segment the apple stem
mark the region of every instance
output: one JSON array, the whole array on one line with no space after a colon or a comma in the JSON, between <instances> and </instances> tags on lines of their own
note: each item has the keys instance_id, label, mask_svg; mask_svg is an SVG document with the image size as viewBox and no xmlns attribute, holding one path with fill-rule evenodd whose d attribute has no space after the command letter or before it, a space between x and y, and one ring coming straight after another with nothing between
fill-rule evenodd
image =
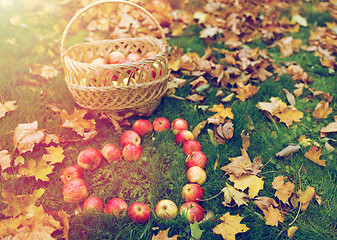
<instances>
[{"instance_id":1,"label":"apple stem","mask_svg":"<svg viewBox=\"0 0 337 240\"><path fill-rule=\"evenodd\" d=\"M223 192L221 190L220 192L213 196L209 198L205 199L198 199L196 200L203 201L208 201L212 199L217 197L218 196Z\"/></svg>"}]
</instances>

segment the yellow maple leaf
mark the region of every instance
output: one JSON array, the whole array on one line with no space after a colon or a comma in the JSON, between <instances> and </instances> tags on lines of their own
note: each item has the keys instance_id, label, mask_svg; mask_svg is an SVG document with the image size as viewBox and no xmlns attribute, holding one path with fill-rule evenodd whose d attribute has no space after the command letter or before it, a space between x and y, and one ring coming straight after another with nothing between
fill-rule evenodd
<instances>
[{"instance_id":1,"label":"yellow maple leaf","mask_svg":"<svg viewBox=\"0 0 337 240\"><path fill-rule=\"evenodd\" d=\"M224 194L224 199L226 200L222 202L223 205L227 207L229 206L232 207L231 203L233 199L238 206L243 205L248 205L247 202L248 195L247 194L243 192L238 190L226 183L226 187L225 187L221 190Z\"/></svg>"},{"instance_id":2,"label":"yellow maple leaf","mask_svg":"<svg viewBox=\"0 0 337 240\"><path fill-rule=\"evenodd\" d=\"M234 175L230 175L229 180L233 182L234 182L234 187L243 191L248 188L249 188L248 192L248 196L251 198L253 198L258 195L258 192L263 189L264 183L264 181L260 178L255 175L243 175L238 178L237 179Z\"/></svg>"},{"instance_id":3,"label":"yellow maple leaf","mask_svg":"<svg viewBox=\"0 0 337 240\"><path fill-rule=\"evenodd\" d=\"M329 109L329 102L326 102L322 101L317 104L313 113L312 112L312 116L316 119L320 119L327 118L330 113L332 113L333 108L331 106Z\"/></svg>"},{"instance_id":4,"label":"yellow maple leaf","mask_svg":"<svg viewBox=\"0 0 337 240\"><path fill-rule=\"evenodd\" d=\"M288 201L293 192L294 192L295 186L294 184L290 182L284 183L285 177L283 176L278 176L276 177L275 177L272 183L272 186L275 190L276 188L275 196L279 199L284 203L288 203Z\"/></svg>"},{"instance_id":5,"label":"yellow maple leaf","mask_svg":"<svg viewBox=\"0 0 337 240\"><path fill-rule=\"evenodd\" d=\"M326 162L325 160L321 160L320 158L321 154L321 148L319 148L315 145L312 145L308 152L306 152L304 156L306 157L315 163L321 166L326 166Z\"/></svg>"},{"instance_id":6,"label":"yellow maple leaf","mask_svg":"<svg viewBox=\"0 0 337 240\"><path fill-rule=\"evenodd\" d=\"M268 208L267 210L263 210L264 216L266 221L266 225L276 226L276 227L278 226L278 222L283 222L284 220L283 216L281 214L279 209L275 208L272 206L268 206Z\"/></svg>"},{"instance_id":7,"label":"yellow maple leaf","mask_svg":"<svg viewBox=\"0 0 337 240\"><path fill-rule=\"evenodd\" d=\"M46 154L42 156L42 160L46 162L47 164L51 164L60 163L62 162L65 156L63 154L64 150L60 146L56 147L50 146L52 147L46 147L48 154Z\"/></svg>"},{"instance_id":8,"label":"yellow maple leaf","mask_svg":"<svg viewBox=\"0 0 337 240\"><path fill-rule=\"evenodd\" d=\"M18 107L13 104L16 104L16 101L6 101L4 104L0 103L0 119L4 117L5 116L7 112L13 111Z\"/></svg>"},{"instance_id":9,"label":"yellow maple leaf","mask_svg":"<svg viewBox=\"0 0 337 240\"><path fill-rule=\"evenodd\" d=\"M228 118L232 119L234 118L234 114L232 113L231 108L225 108L223 104L220 103L219 105L213 105L213 107L209 109L209 111L214 112L216 112L216 114L212 116L213 118L218 119L219 119L220 123L225 123L225 119Z\"/></svg>"},{"instance_id":10,"label":"yellow maple leaf","mask_svg":"<svg viewBox=\"0 0 337 240\"><path fill-rule=\"evenodd\" d=\"M312 198L314 197L315 193L315 189L313 187L309 186L308 185L306 189L303 193L303 191L299 191L299 196L298 200L301 204L302 202L301 209L302 211L306 210Z\"/></svg>"},{"instance_id":11,"label":"yellow maple leaf","mask_svg":"<svg viewBox=\"0 0 337 240\"><path fill-rule=\"evenodd\" d=\"M234 174L234 176L238 178L242 175L246 173L246 168L252 164L248 155L247 151L243 149L241 149L242 155L234 158L230 158L228 159L232 162L222 167L221 170L225 171L227 175L228 174Z\"/></svg>"},{"instance_id":12,"label":"yellow maple leaf","mask_svg":"<svg viewBox=\"0 0 337 240\"><path fill-rule=\"evenodd\" d=\"M245 85L242 83L237 83L238 86L236 90L237 95L236 97L240 99L242 101L244 101L249 98L256 94L260 88L261 87L257 87L250 84Z\"/></svg>"},{"instance_id":13,"label":"yellow maple leaf","mask_svg":"<svg viewBox=\"0 0 337 240\"><path fill-rule=\"evenodd\" d=\"M54 168L54 166L48 164L44 161L43 160L39 160L37 161L33 159L29 159L26 164L22 165L19 165L18 170L19 174L22 175L29 177L33 177L37 180L40 179L43 181L49 181L49 178L46 176L51 173Z\"/></svg>"},{"instance_id":14,"label":"yellow maple leaf","mask_svg":"<svg viewBox=\"0 0 337 240\"><path fill-rule=\"evenodd\" d=\"M249 228L244 224L240 223L243 218L238 215L230 215L228 212L221 217L220 218L223 222L219 224L214 228L213 229L213 233L222 235L223 239L228 240L235 240L235 236L236 234L245 232L249 230Z\"/></svg>"},{"instance_id":15,"label":"yellow maple leaf","mask_svg":"<svg viewBox=\"0 0 337 240\"><path fill-rule=\"evenodd\" d=\"M276 114L275 116L279 118L281 123L282 122L285 123L288 128L294 122L300 122L301 118L303 117L303 113L295 108L296 107L290 106L288 106L290 107L284 110L280 113Z\"/></svg>"}]
</instances>

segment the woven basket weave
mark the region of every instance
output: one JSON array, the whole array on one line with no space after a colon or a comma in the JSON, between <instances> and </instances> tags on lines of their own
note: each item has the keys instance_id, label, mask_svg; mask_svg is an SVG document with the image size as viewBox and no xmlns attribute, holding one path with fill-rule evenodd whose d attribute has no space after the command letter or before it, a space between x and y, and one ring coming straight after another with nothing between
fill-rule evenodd
<instances>
[{"instance_id":1,"label":"woven basket weave","mask_svg":"<svg viewBox=\"0 0 337 240\"><path fill-rule=\"evenodd\" d=\"M77 104L84 108L101 111L105 113L132 112L138 115L150 115L155 108L159 105L161 99L166 92L168 75L168 47L165 35L161 27L151 14L143 8L133 3L121 0L103 0L91 4L77 12L67 25L63 34L61 42L61 59L65 74L65 80L68 88ZM125 4L133 7L142 12L154 22L160 32L162 40L152 37L139 37L96 41L76 44L65 50L65 40L70 27L77 18L84 13L95 6L108 3L119 4ZM91 64L93 60L99 57L107 59L109 54L114 51L119 51L126 55L132 52L136 52L141 54L143 58L142 60L130 63L114 64ZM154 56L147 58L143 57L150 52L156 52Z\"/></svg>"}]
</instances>

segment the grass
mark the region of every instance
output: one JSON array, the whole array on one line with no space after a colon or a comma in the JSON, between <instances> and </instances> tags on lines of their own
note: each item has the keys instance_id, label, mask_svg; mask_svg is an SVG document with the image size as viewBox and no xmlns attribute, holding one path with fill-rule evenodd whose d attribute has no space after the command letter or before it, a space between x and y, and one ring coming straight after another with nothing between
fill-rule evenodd
<instances>
[{"instance_id":1,"label":"grass","mask_svg":"<svg viewBox=\"0 0 337 240\"><path fill-rule=\"evenodd\" d=\"M72 215L77 205L66 203L62 200L62 184L59 178L64 167L76 163L77 154L85 148L94 147L101 149L104 144L110 142L118 143L120 133L116 133L107 121L97 120L98 135L90 141L82 142L74 133L59 127L61 123L59 116L48 109L46 104L57 104L71 113L77 107L65 85L62 73L52 81L42 82L35 86L27 84L23 80L26 76L30 77L29 63L45 64L57 60L58 51L54 42L61 38L61 31L50 31L55 28L58 18L38 11L37 15L25 13L24 7L20 5L0 9L0 73L0 94L2 101L17 100L18 109L0 120L0 150L8 149L14 159L19 153L13 149L12 132L18 124L37 121L41 129L60 134L70 141L61 144L66 158L53 169L49 182L37 181L27 177L16 178L14 167L5 171L9 176L2 174L0 185L2 189L9 189L18 195L31 193L41 187L47 189L37 204L42 204L47 211L58 211L63 210ZM309 186L313 186L324 202L319 207L313 200L306 211L301 211L294 225L299 227L293 239L337 239L337 213L336 184L337 172L336 151L330 152L323 148L321 158L327 160L327 167L320 167L303 156L310 147L305 147L291 157L284 159L275 158L275 154L290 144L297 144L299 136L304 135L323 146L326 141L335 146L336 134L330 134L328 139L321 139L318 131L332 121L337 109L336 101L332 101L333 112L327 119L317 120L310 115L321 97L310 100L304 97L297 99L297 108L305 114L300 124L293 124L288 128L279 122L273 123L257 109L256 104L262 101L269 101L270 97L279 97L286 103L283 87L292 92L295 88L293 80L287 75L282 75L277 82L269 79L259 84L260 90L254 97L244 102L234 100L228 104L234 114L234 137L223 145L214 146L211 142L207 130L203 130L198 138L208 159L206 168L207 180L203 186L206 199L218 194L228 181L221 167L229 163L229 158L240 156L242 144L240 134L244 130L250 134L251 146L248 151L251 160L260 155L265 165L263 170L265 186L258 195L273 197L275 192L271 185L274 177L281 175L286 176L294 181L298 190L300 177L302 190ZM105 162L102 167L93 172L85 171L85 179L89 187L89 195L99 196L105 204L113 197L123 197L129 204L136 201L147 202L152 210L160 199L169 198L179 206L184 203L181 197L181 189L187 182L185 160L181 147L175 144L173 132L169 131L161 134L155 133L143 139L142 147L144 153L140 161L133 163L120 162L110 165ZM152 234L170 228L170 236L177 234L182 239L191 239L190 225L180 216L173 220L160 220L153 214L149 223L142 225L131 223L127 216L117 219L105 214L92 211L87 211L72 217L68 239L151 239ZM241 221L251 229L245 233L238 234L235 239L288 239L287 234L288 224L293 221L297 213L297 208L285 216L285 222L276 227L266 225L262 213L251 200L247 206L227 208L222 205L223 195L201 203L204 210L214 213L214 220L205 222L199 225L204 231L201 239L222 239L221 235L213 235L212 230L219 222L220 217L227 212L245 217ZM337 94L334 74L320 64L318 57L302 50L288 58L282 58L278 47L268 49L268 53L277 63L281 64L286 61L298 62L315 81L311 86L318 90L329 92L336 100ZM178 117L184 118L192 128L212 114L196 108L195 103L164 97L159 107L147 118L151 121L158 117L166 117L171 121ZM185 52L196 52L201 56L207 46L198 36L199 29L192 27L183 37L169 38L169 44L183 48ZM332 18L327 14L318 14L308 5L303 12L311 25L322 26ZM212 86L207 92L207 99L204 105L219 104L219 99L215 96L217 89ZM32 153L23 154L26 159L40 157L45 149L37 145ZM302 27L300 32L291 35L306 42L311 29ZM23 25L14 26L9 22L13 14L20 14ZM190 87L188 83L184 88L177 90L176 95L186 97L190 92ZM262 41L257 40L248 45L253 47L267 48ZM81 41L83 33L69 38L69 43ZM9 44L7 40L16 38L16 45ZM61 238L62 232L55 232L54 237ZM132 117L130 121L131 125L139 117ZM213 43L217 48L221 47L221 43ZM38 35L45 36L44 40L39 40ZM309 96L310 92L305 90L304 96ZM1 204L0 209L4 209L7 205ZM38 24L39 17L45 20ZM307 169L298 174L299 170ZM0 219L6 218L0 214ZM214 167L217 161L218 167Z\"/></svg>"}]
</instances>

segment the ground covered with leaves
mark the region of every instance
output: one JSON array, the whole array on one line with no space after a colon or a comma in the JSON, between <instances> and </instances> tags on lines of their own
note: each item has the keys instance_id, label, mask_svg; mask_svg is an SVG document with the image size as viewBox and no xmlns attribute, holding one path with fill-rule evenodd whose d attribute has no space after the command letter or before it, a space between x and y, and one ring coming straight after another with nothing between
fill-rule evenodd
<instances>
[{"instance_id":1,"label":"ground covered with leaves","mask_svg":"<svg viewBox=\"0 0 337 240\"><path fill-rule=\"evenodd\" d=\"M76 11L88 5L90 1L0 0L0 74L0 164L1 168L0 239L299 239L337 239L337 201L336 197L337 161L336 153L337 129L336 101L337 1L263 1L189 0L181 1L133 0L151 13L160 24L167 38L169 47L168 65L170 72L167 92L157 109L149 116L144 117L128 114L115 116L112 121L77 105L67 88L60 59L60 40L65 27ZM153 213L147 224L135 224L126 216L119 218L95 211L81 211L79 205L63 202L61 172L67 165L75 164L79 151L91 147L101 149L109 141L118 144L121 133L130 128L137 119L144 118L152 121L158 117L165 117L172 121L178 117L186 120L208 159L206 167L207 181L202 185L205 195L200 204L207 214L201 222L190 224L182 216L169 220L161 220ZM128 204L137 201L148 203L152 211L159 200L169 198L179 206L183 204L181 189L187 183L185 157L171 130L163 133L155 133L142 139L143 155L138 162L119 161L113 164L105 163L97 170L83 172L90 195L99 196L105 204L114 197L124 198ZM66 43L67 47L86 41L149 35L160 37L158 29L134 9L103 6L89 12L71 27Z\"/></svg>"}]
</instances>

